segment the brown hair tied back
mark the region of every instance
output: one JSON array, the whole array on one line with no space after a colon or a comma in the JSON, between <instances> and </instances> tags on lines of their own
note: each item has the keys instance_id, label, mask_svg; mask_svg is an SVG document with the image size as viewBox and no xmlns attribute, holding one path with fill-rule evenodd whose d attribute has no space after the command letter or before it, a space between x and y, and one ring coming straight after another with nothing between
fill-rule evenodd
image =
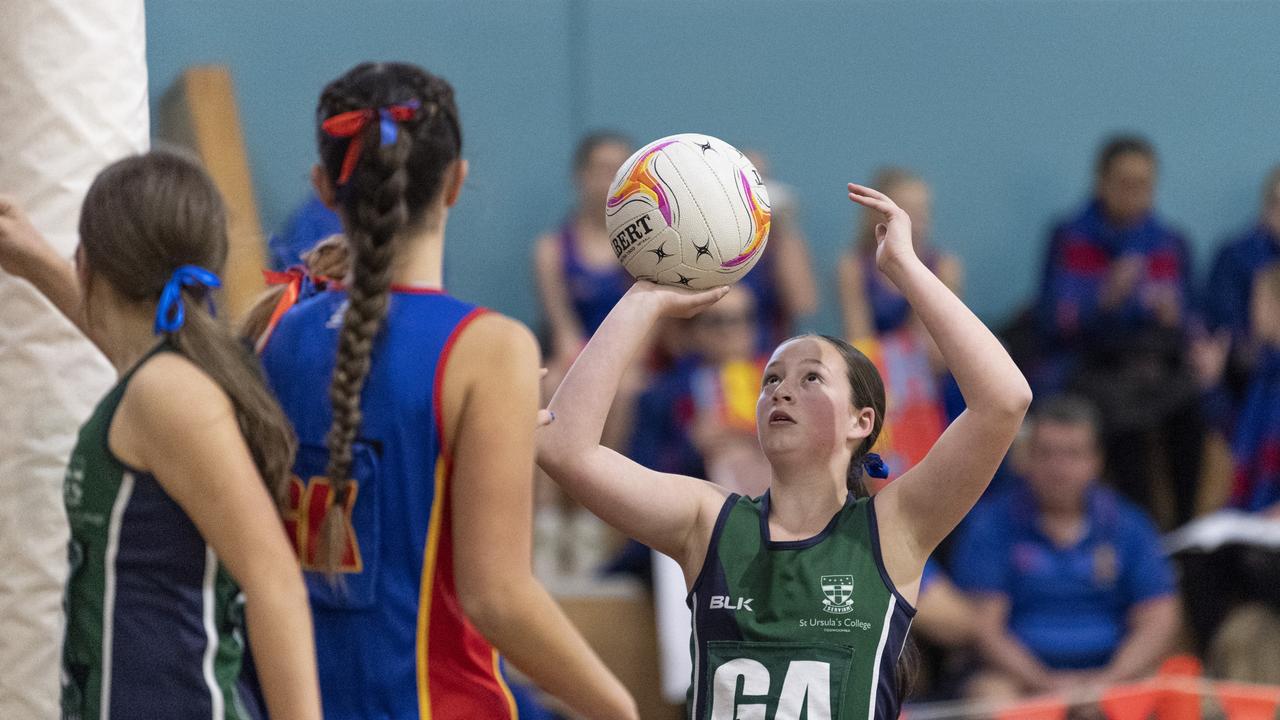
<instances>
[{"instance_id":1,"label":"brown hair tied back","mask_svg":"<svg viewBox=\"0 0 1280 720\"><path fill-rule=\"evenodd\" d=\"M194 161L170 152L155 151L118 161L101 172L90 187L82 208L79 229L90 284L102 278L122 297L137 302L158 302L165 286L178 268L192 264L219 274L224 266L228 245L225 211L220 195L210 179ZM261 476L279 505L283 506L295 447L291 426L266 386L257 360L206 307L208 289L200 285L186 285L180 291L185 320L177 330L166 335L171 343L189 360L214 380L230 399L239 428Z\"/></svg>"},{"instance_id":2,"label":"brown hair tied back","mask_svg":"<svg viewBox=\"0 0 1280 720\"><path fill-rule=\"evenodd\" d=\"M346 537L343 511L331 512L334 506L344 507L349 498L352 446L362 420L360 397L370 367L373 345L388 309L392 266L398 249L396 242L402 231L423 221L428 204L440 193L447 168L460 157L461 135L452 87L444 80L412 65L400 63L364 63L353 68L323 89L317 109L318 141L321 161L335 188L344 213L344 226L352 257L350 282L330 391L333 418L326 440L330 456L326 473L334 491L321 528L319 553L331 574L339 567ZM405 120L398 120L393 142L383 143L381 122L367 123L356 137L336 137L320 127L328 119L345 112L381 109L396 105L413 105L415 110ZM339 182L350 145L358 138L363 147L344 182Z\"/></svg>"},{"instance_id":3,"label":"brown hair tied back","mask_svg":"<svg viewBox=\"0 0 1280 720\"><path fill-rule=\"evenodd\" d=\"M877 440L883 427L886 402L883 381L877 368L867 356L842 339L827 335L816 335L838 349L845 362L847 378L851 389L851 403L855 409L870 407L874 412L872 431L860 444L851 457L846 473L846 487L856 499L870 496L863 478L864 461Z\"/></svg>"}]
</instances>

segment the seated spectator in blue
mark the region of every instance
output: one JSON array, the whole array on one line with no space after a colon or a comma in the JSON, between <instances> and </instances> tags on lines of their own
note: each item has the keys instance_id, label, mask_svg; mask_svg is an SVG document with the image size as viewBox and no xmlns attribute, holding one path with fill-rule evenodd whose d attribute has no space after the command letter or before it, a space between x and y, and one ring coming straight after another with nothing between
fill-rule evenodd
<instances>
[{"instance_id":1,"label":"seated spectator in blue","mask_svg":"<svg viewBox=\"0 0 1280 720\"><path fill-rule=\"evenodd\" d=\"M917 644L919 649L918 674L913 685L912 697L915 702L924 702L951 699L956 696L956 678L963 675L955 669L957 664L965 662L968 658L964 652L956 652L970 648L977 639L978 630L973 621L976 612L974 603L970 596L958 589L934 558L929 558L923 569L916 605L917 613L912 623L910 643Z\"/></svg>"},{"instance_id":2,"label":"seated spectator in blue","mask_svg":"<svg viewBox=\"0 0 1280 720\"><path fill-rule=\"evenodd\" d=\"M969 693L987 699L1005 699L1093 684L1129 681L1152 673L1171 646L1180 617L1171 563L1162 553L1160 540L1148 516L1096 480L1102 465L1097 412L1082 398L1058 397L1045 400L1035 409L1028 441L1025 483L974 511L951 557L955 583L975 595L978 648L987 665L970 683Z\"/></svg>"},{"instance_id":3,"label":"seated spectator in blue","mask_svg":"<svg viewBox=\"0 0 1280 720\"><path fill-rule=\"evenodd\" d=\"M917 601L917 616L913 620L912 629L919 633L926 641L943 648L957 648L965 646L976 640L976 629L972 622L974 607L970 598L961 593L934 559L930 558L926 563L922 573Z\"/></svg>"},{"instance_id":4,"label":"seated spectator in blue","mask_svg":"<svg viewBox=\"0 0 1280 720\"><path fill-rule=\"evenodd\" d=\"M1191 261L1186 239L1153 213L1153 201L1157 168L1154 148L1143 138L1127 136L1109 140L1098 155L1094 197L1077 216L1059 225L1052 234L1036 316L1048 355L1045 365L1031 372L1036 393L1046 395L1068 388L1089 398L1102 412L1108 475L1115 485L1143 507L1152 509L1153 453L1162 450L1170 475L1177 525L1189 520L1194 513L1205 425L1199 409L1199 389L1187 359Z\"/></svg>"},{"instance_id":5,"label":"seated spectator in blue","mask_svg":"<svg viewBox=\"0 0 1280 720\"><path fill-rule=\"evenodd\" d=\"M313 192L308 199L292 213L283 231L270 237L268 243L272 268L276 270L282 270L302 263L306 253L322 240L332 235L342 233L341 221L335 212L326 206Z\"/></svg>"},{"instance_id":6,"label":"seated spectator in blue","mask_svg":"<svg viewBox=\"0 0 1280 720\"><path fill-rule=\"evenodd\" d=\"M1268 176L1264 186L1260 218L1254 226L1241 235L1228 241L1218 252L1202 296L1204 321L1209 331L1226 331L1231 335L1232 348L1225 378L1226 387L1235 401L1241 400L1253 369L1258 365L1262 349L1253 339L1250 308L1255 276L1264 268L1280 261L1280 166L1276 166Z\"/></svg>"}]
</instances>

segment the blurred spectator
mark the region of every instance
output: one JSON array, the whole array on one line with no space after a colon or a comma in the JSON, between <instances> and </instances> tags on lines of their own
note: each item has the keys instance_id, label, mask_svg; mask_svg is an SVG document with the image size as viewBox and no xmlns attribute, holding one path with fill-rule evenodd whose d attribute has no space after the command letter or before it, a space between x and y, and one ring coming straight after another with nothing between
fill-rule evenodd
<instances>
[{"instance_id":1,"label":"blurred spectator","mask_svg":"<svg viewBox=\"0 0 1280 720\"><path fill-rule=\"evenodd\" d=\"M942 648L954 649L967 646L977 639L977 629L972 621L975 614L975 608L971 600L956 587L933 559L926 562L923 572L916 605L917 613L911 628L928 642Z\"/></svg>"},{"instance_id":2,"label":"blurred spectator","mask_svg":"<svg viewBox=\"0 0 1280 720\"><path fill-rule=\"evenodd\" d=\"M839 260L838 279L845 336L875 362L884 379L889 402L883 433L875 451L884 456L891 471L898 476L920 461L940 435L950 415L946 410L945 389L953 383L934 345L902 295L875 266L877 214L864 209L853 245ZM913 240L917 254L955 293L961 294L962 272L960 260L931 246L931 203L929 186L912 173L896 167L877 171L873 185L893 198L912 218Z\"/></svg>"},{"instance_id":3,"label":"blurred spectator","mask_svg":"<svg viewBox=\"0 0 1280 720\"><path fill-rule=\"evenodd\" d=\"M772 177L767 157L760 150L748 150L744 153L764 180L771 204L771 225L766 249L754 269L740 281L755 293L757 330L756 349L760 352L770 352L778 344L796 332L797 321L817 309L817 290L811 266L807 241L799 221L799 207L794 189Z\"/></svg>"},{"instance_id":4,"label":"blurred spectator","mask_svg":"<svg viewBox=\"0 0 1280 720\"><path fill-rule=\"evenodd\" d=\"M1280 261L1258 274L1253 289L1252 316L1253 336L1258 346L1258 359L1232 439L1232 451L1235 468L1233 490L1229 505L1250 512L1262 512L1280 520Z\"/></svg>"},{"instance_id":5,"label":"blurred spectator","mask_svg":"<svg viewBox=\"0 0 1280 720\"><path fill-rule=\"evenodd\" d=\"M970 694L989 699L1009 699L1026 694L1135 679L1153 671L1170 646L1179 621L1172 568L1147 515L1095 481L1102 464L1096 411L1083 399L1060 397L1042 401L1033 417L1026 456L1027 482L974 511L956 547L952 565L958 586L976 594L978 645L988 667L970 681Z\"/></svg>"},{"instance_id":6,"label":"blurred spectator","mask_svg":"<svg viewBox=\"0 0 1280 720\"><path fill-rule=\"evenodd\" d=\"M580 141L573 158L573 177L577 195L575 208L559 229L542 235L535 242L535 269L543 315L549 333L548 362L554 375L566 368L633 281L619 263L610 243L606 228L604 208L609 188L615 174L632 152L632 144L626 137L614 132L598 132L586 136Z\"/></svg>"},{"instance_id":7,"label":"blurred spectator","mask_svg":"<svg viewBox=\"0 0 1280 720\"><path fill-rule=\"evenodd\" d=\"M908 641L918 656L913 662L917 665L911 696L915 702L953 699L957 694L957 680L968 676L963 667L972 657L970 650L977 638L977 628L972 620L976 615L975 605L970 597L957 588L933 557L925 563L916 604L917 614L913 620L911 636Z\"/></svg>"},{"instance_id":8,"label":"blurred spectator","mask_svg":"<svg viewBox=\"0 0 1280 720\"><path fill-rule=\"evenodd\" d=\"M1280 262L1280 165L1269 174L1264 186L1260 218L1255 226L1242 235L1226 243L1218 252L1203 294L1204 319L1209 329L1214 331L1224 329L1231 333L1233 344L1232 363L1228 378L1233 389L1242 390L1247 381L1247 375L1256 362L1255 349L1249 341L1252 334L1250 307L1255 277L1262 268Z\"/></svg>"},{"instance_id":9,"label":"blurred spectator","mask_svg":"<svg viewBox=\"0 0 1280 720\"><path fill-rule=\"evenodd\" d=\"M605 131L586 135L580 140L572 159L573 182L577 193L576 204L559 228L541 235L534 244L534 265L542 311L544 360L548 370L543 382L544 397L549 398L583 345L633 282L613 253L606 229L604 208L611 180L633 151L631 141L620 133ZM573 575L596 571L612 552L612 532L597 518L573 502L538 471L535 529L535 566L544 576L554 573ZM606 446L620 449L628 438L633 400L644 380L644 368L633 362L611 409L602 440Z\"/></svg>"},{"instance_id":10,"label":"blurred spectator","mask_svg":"<svg viewBox=\"0 0 1280 720\"><path fill-rule=\"evenodd\" d=\"M280 270L302 263L307 252L323 239L343 232L340 219L336 213L325 205L313 192L307 200L294 211L289 218L283 231L270 237L268 241L268 248L271 256L270 261L273 269Z\"/></svg>"},{"instance_id":11,"label":"blurred spectator","mask_svg":"<svg viewBox=\"0 0 1280 720\"><path fill-rule=\"evenodd\" d=\"M755 424L755 408L764 361L755 350L754 327L757 305L753 291L738 285L714 305L672 329L673 333L683 337L686 354L676 360L670 369L658 375L637 401L629 457L655 470L709 479L736 492L754 497L762 494L769 484L769 467L759 449Z\"/></svg>"},{"instance_id":12,"label":"blurred spectator","mask_svg":"<svg viewBox=\"0 0 1280 720\"><path fill-rule=\"evenodd\" d=\"M1206 670L1211 677L1239 682L1276 685L1280 683L1280 643L1274 640L1280 637L1280 612L1273 606L1254 601L1236 608L1223 623L1208 649Z\"/></svg>"},{"instance_id":13,"label":"blurred spectator","mask_svg":"<svg viewBox=\"0 0 1280 720\"><path fill-rule=\"evenodd\" d=\"M1165 545L1180 567L1187 620L1198 650L1205 653L1213 662L1216 646L1228 651L1227 655L1237 657L1242 654L1238 640L1241 635L1238 625L1230 621L1241 610L1247 618L1252 612L1248 608L1262 608L1274 614L1280 612L1280 519L1228 509L1200 518L1165 537Z\"/></svg>"},{"instance_id":14,"label":"blurred spectator","mask_svg":"<svg viewBox=\"0 0 1280 720\"><path fill-rule=\"evenodd\" d=\"M841 304L845 335L850 341L878 336L899 330L916 321L906 300L875 266L877 213L862 211L859 228L852 246L841 258L838 265ZM959 259L934 247L931 242L931 192L929 186L919 177L907 170L890 167L879 170L875 175L873 186L890 196L912 219L913 243L917 254L954 293L962 294L963 269Z\"/></svg>"},{"instance_id":15,"label":"blurred spectator","mask_svg":"<svg viewBox=\"0 0 1280 720\"><path fill-rule=\"evenodd\" d=\"M690 320L677 321L665 329L664 336L675 358L667 368L655 374L635 403L628 457L653 470L707 479L738 493L754 497L763 494L770 480L770 468L758 445L755 423L755 408L765 359L757 355L755 348L756 299L750 289L737 285L722 299ZM608 573L629 573L646 580L650 569L648 549L631 539L606 569Z\"/></svg>"},{"instance_id":16,"label":"blurred spectator","mask_svg":"<svg viewBox=\"0 0 1280 720\"><path fill-rule=\"evenodd\" d=\"M1225 371L1229 350L1229 338L1224 335L1199 339L1194 345L1192 354L1203 384L1211 389L1204 405L1215 414L1216 424L1224 428L1230 441L1234 469L1228 507L1249 512L1261 512L1280 519L1280 260L1268 267L1258 269L1250 280L1251 296L1247 312L1251 327L1246 331L1253 349L1253 369L1239 402L1232 402Z\"/></svg>"},{"instance_id":17,"label":"blurred spectator","mask_svg":"<svg viewBox=\"0 0 1280 720\"><path fill-rule=\"evenodd\" d=\"M1092 400L1102 411L1108 474L1114 484L1146 509L1152 509L1153 457L1157 448L1163 452L1178 524L1190 519L1194 511L1202 453L1204 423L1199 409L1199 391L1186 357L1189 286L1191 271L1187 241L1152 212L1157 167L1154 148L1141 137L1123 136L1109 140L1098 155L1094 199L1074 218L1059 225L1051 235L1038 309L1038 321L1047 346L1047 362L1029 373L1039 395L1070 387Z\"/></svg>"},{"instance_id":18,"label":"blurred spectator","mask_svg":"<svg viewBox=\"0 0 1280 720\"><path fill-rule=\"evenodd\" d=\"M1167 543L1181 566L1188 618L1196 641L1223 677L1246 681L1258 674L1242 672L1255 663L1271 682L1280 681L1276 657L1248 644L1249 628L1280 627L1280 263L1275 263L1253 275L1248 315L1251 327L1247 331L1256 350L1256 365L1240 403L1232 403L1222 382L1208 395L1207 407L1218 408L1228 433L1234 470L1228 508L1188 525L1170 536ZM1222 378L1230 337L1201 339L1196 348L1197 364L1209 384Z\"/></svg>"}]
</instances>

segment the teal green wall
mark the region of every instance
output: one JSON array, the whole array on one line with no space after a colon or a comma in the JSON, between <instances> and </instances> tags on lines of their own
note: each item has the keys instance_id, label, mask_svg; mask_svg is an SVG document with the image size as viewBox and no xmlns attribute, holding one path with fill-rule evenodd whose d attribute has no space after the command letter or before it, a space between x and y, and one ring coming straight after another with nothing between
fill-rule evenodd
<instances>
[{"instance_id":1,"label":"teal green wall","mask_svg":"<svg viewBox=\"0 0 1280 720\"><path fill-rule=\"evenodd\" d=\"M854 224L842 187L888 161L918 169L935 187L935 240L967 262L968 300L993 322L1007 316L1035 287L1047 223L1084 201L1096 144L1110 131L1135 129L1153 138L1163 157L1158 205L1191 235L1203 267L1218 240L1252 220L1263 176L1280 154L1280 3L1244 2L785 1L443 0L350 2L275 0L168 0L148 3L148 52L153 100L190 64L216 62L232 67L264 226L274 231L305 194L313 151L313 105L322 84L362 59L410 59L446 76L457 90L473 175L450 224L447 281L453 292L535 322L529 239L562 216L569 202L568 157L578 133L594 127L619 127L641 141L681 131L707 132L770 154L776 176L798 189L825 301L812 326L831 331L837 319L832 267Z\"/></svg>"}]
</instances>

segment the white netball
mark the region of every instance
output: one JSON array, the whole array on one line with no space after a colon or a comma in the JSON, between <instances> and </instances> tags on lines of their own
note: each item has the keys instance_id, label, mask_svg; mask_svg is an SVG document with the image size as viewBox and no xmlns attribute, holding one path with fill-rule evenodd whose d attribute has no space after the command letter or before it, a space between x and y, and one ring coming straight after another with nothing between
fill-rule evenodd
<instances>
[{"instance_id":1,"label":"white netball","mask_svg":"<svg viewBox=\"0 0 1280 720\"><path fill-rule=\"evenodd\" d=\"M742 153L728 143L706 134L678 134L655 140L634 153L616 173L606 203L606 223L614 252L626 270L634 277L668 285L704 289L737 282L756 264L765 248L770 227L771 212L767 191L757 171Z\"/></svg>"}]
</instances>

